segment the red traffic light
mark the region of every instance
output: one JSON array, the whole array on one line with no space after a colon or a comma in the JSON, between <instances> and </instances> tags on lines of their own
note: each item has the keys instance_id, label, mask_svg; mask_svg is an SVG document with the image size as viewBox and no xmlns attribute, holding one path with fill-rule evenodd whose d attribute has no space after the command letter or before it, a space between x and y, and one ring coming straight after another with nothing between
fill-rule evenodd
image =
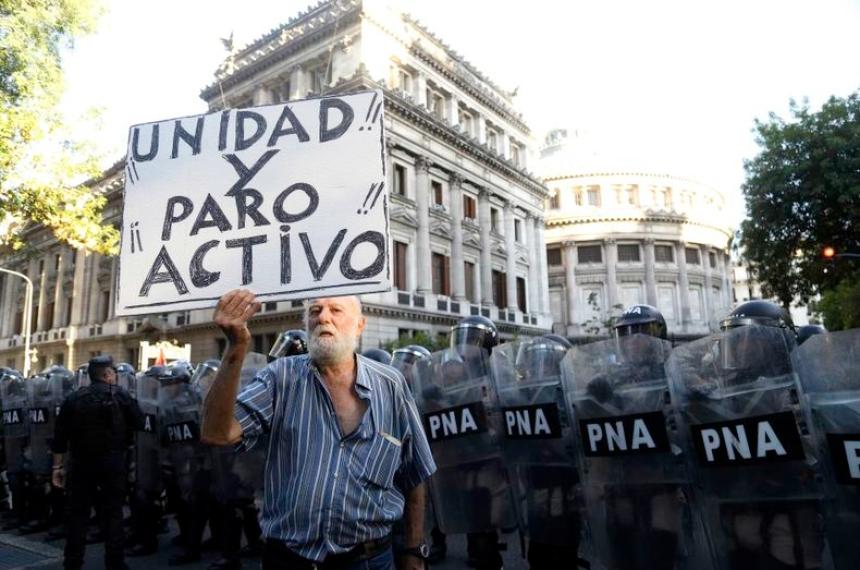
<instances>
[{"instance_id":1,"label":"red traffic light","mask_svg":"<svg viewBox=\"0 0 860 570\"><path fill-rule=\"evenodd\" d=\"M822 254L825 259L833 259L836 254L836 250L831 246L827 246L822 250Z\"/></svg>"}]
</instances>

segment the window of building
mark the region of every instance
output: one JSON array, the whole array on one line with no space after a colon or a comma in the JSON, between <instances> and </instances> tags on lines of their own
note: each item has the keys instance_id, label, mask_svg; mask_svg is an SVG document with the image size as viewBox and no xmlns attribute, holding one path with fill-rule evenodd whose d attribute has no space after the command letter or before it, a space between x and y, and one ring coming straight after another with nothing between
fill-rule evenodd
<instances>
[{"instance_id":1,"label":"window of building","mask_svg":"<svg viewBox=\"0 0 860 570\"><path fill-rule=\"evenodd\" d=\"M315 93L322 93L327 85L327 65L321 65L309 70L311 81L311 90Z\"/></svg>"},{"instance_id":2,"label":"window of building","mask_svg":"<svg viewBox=\"0 0 860 570\"><path fill-rule=\"evenodd\" d=\"M599 186L589 186L587 190L587 204L590 206L601 206L600 196Z\"/></svg>"},{"instance_id":3,"label":"window of building","mask_svg":"<svg viewBox=\"0 0 860 570\"><path fill-rule=\"evenodd\" d=\"M101 291L100 316L100 322L103 323L108 320L109 316L110 308L110 291Z\"/></svg>"},{"instance_id":4,"label":"window of building","mask_svg":"<svg viewBox=\"0 0 860 570\"><path fill-rule=\"evenodd\" d=\"M432 252L431 257L432 285L432 290L434 294L441 295L450 295L449 282L449 258L442 254Z\"/></svg>"},{"instance_id":5,"label":"window of building","mask_svg":"<svg viewBox=\"0 0 860 570\"><path fill-rule=\"evenodd\" d=\"M700 250L697 248L685 248L685 259L687 264L696 265L701 265L700 256Z\"/></svg>"},{"instance_id":6,"label":"window of building","mask_svg":"<svg viewBox=\"0 0 860 570\"><path fill-rule=\"evenodd\" d=\"M44 329L46 330L50 329L54 327L54 315L55 303L52 302L47 304L47 308L45 314L45 325Z\"/></svg>"},{"instance_id":7,"label":"window of building","mask_svg":"<svg viewBox=\"0 0 860 570\"><path fill-rule=\"evenodd\" d=\"M405 166L400 164L394 164L394 193L405 197L407 193L406 170Z\"/></svg>"},{"instance_id":8,"label":"window of building","mask_svg":"<svg viewBox=\"0 0 860 570\"><path fill-rule=\"evenodd\" d=\"M716 268L717 266L717 258L715 252L709 250L708 254L709 260L709 264L711 268Z\"/></svg>"},{"instance_id":9,"label":"window of building","mask_svg":"<svg viewBox=\"0 0 860 570\"><path fill-rule=\"evenodd\" d=\"M520 149L518 145L511 143L510 150L510 161L516 166L520 166L520 159L521 161L520 153Z\"/></svg>"},{"instance_id":10,"label":"window of building","mask_svg":"<svg viewBox=\"0 0 860 570\"><path fill-rule=\"evenodd\" d=\"M426 92L427 98L427 107L431 114L442 120L446 120L445 103L445 99L444 95L430 88L428 88Z\"/></svg>"},{"instance_id":11,"label":"window of building","mask_svg":"<svg viewBox=\"0 0 860 570\"><path fill-rule=\"evenodd\" d=\"M548 266L562 266L562 253L560 248L557 247L547 248L547 262Z\"/></svg>"},{"instance_id":12,"label":"window of building","mask_svg":"<svg viewBox=\"0 0 860 570\"><path fill-rule=\"evenodd\" d=\"M514 227L515 241L522 244L522 222L518 219L514 219Z\"/></svg>"},{"instance_id":13,"label":"window of building","mask_svg":"<svg viewBox=\"0 0 860 570\"><path fill-rule=\"evenodd\" d=\"M23 326L23 311L16 311L14 322L14 328L12 332L14 334L21 334Z\"/></svg>"},{"instance_id":14,"label":"window of building","mask_svg":"<svg viewBox=\"0 0 860 570\"><path fill-rule=\"evenodd\" d=\"M578 206L583 206L583 194L584 194L582 186L577 186L572 188L572 192L574 200L574 203Z\"/></svg>"},{"instance_id":15,"label":"window of building","mask_svg":"<svg viewBox=\"0 0 860 570\"><path fill-rule=\"evenodd\" d=\"M475 220L477 216L476 213L476 200L471 196L464 194L463 197L463 214L464 218Z\"/></svg>"},{"instance_id":16,"label":"window of building","mask_svg":"<svg viewBox=\"0 0 860 570\"><path fill-rule=\"evenodd\" d=\"M578 264L597 263L602 263L602 249L600 245L585 245L581 246L577 246L577 250Z\"/></svg>"},{"instance_id":17,"label":"window of building","mask_svg":"<svg viewBox=\"0 0 860 570\"><path fill-rule=\"evenodd\" d=\"M39 262L39 273L41 274L44 270L44 259L40 259Z\"/></svg>"},{"instance_id":18,"label":"window of building","mask_svg":"<svg viewBox=\"0 0 860 570\"><path fill-rule=\"evenodd\" d=\"M433 196L433 204L438 205L444 205L443 187L441 181L431 180L431 188Z\"/></svg>"},{"instance_id":19,"label":"window of building","mask_svg":"<svg viewBox=\"0 0 860 570\"><path fill-rule=\"evenodd\" d=\"M59 271L61 260L61 254L57 254L55 255L54 272Z\"/></svg>"},{"instance_id":20,"label":"window of building","mask_svg":"<svg viewBox=\"0 0 860 570\"><path fill-rule=\"evenodd\" d=\"M72 319L73 298L69 295L65 300L65 317L62 326L67 326L71 325Z\"/></svg>"},{"instance_id":21,"label":"window of building","mask_svg":"<svg viewBox=\"0 0 860 570\"><path fill-rule=\"evenodd\" d=\"M490 211L491 231L499 232L499 216L498 209L495 208L491 208Z\"/></svg>"},{"instance_id":22,"label":"window of building","mask_svg":"<svg viewBox=\"0 0 860 570\"><path fill-rule=\"evenodd\" d=\"M622 205L638 205L638 185L614 185L613 187L616 197L617 204Z\"/></svg>"},{"instance_id":23,"label":"window of building","mask_svg":"<svg viewBox=\"0 0 860 570\"><path fill-rule=\"evenodd\" d=\"M407 279L406 275L407 265L406 257L407 253L407 244L397 241L393 241L394 249L394 258L393 262L394 268L394 287L399 290L407 290Z\"/></svg>"},{"instance_id":24,"label":"window of building","mask_svg":"<svg viewBox=\"0 0 860 570\"><path fill-rule=\"evenodd\" d=\"M516 280L517 302L518 307L521 312L525 313L527 312L526 295L526 286L525 279L521 277L517 277Z\"/></svg>"},{"instance_id":25,"label":"window of building","mask_svg":"<svg viewBox=\"0 0 860 570\"><path fill-rule=\"evenodd\" d=\"M63 365L64 363L64 354L62 353L55 353L53 356L52 363L55 365Z\"/></svg>"},{"instance_id":26,"label":"window of building","mask_svg":"<svg viewBox=\"0 0 860 570\"><path fill-rule=\"evenodd\" d=\"M549 203L548 205L550 209L560 209L560 191L557 189L553 189L550 193L549 199Z\"/></svg>"},{"instance_id":27,"label":"window of building","mask_svg":"<svg viewBox=\"0 0 860 570\"><path fill-rule=\"evenodd\" d=\"M272 89L272 95L274 103L281 103L289 101L290 95L290 84L288 80L281 82Z\"/></svg>"},{"instance_id":28,"label":"window of building","mask_svg":"<svg viewBox=\"0 0 860 570\"><path fill-rule=\"evenodd\" d=\"M468 300L474 304L476 301L474 272L475 274L475 264L468 261L464 261L465 289L465 295Z\"/></svg>"},{"instance_id":29,"label":"window of building","mask_svg":"<svg viewBox=\"0 0 860 570\"><path fill-rule=\"evenodd\" d=\"M493 303L498 307L507 307L507 294L506 273L501 271L493 270L492 275Z\"/></svg>"},{"instance_id":30,"label":"window of building","mask_svg":"<svg viewBox=\"0 0 860 570\"><path fill-rule=\"evenodd\" d=\"M460 127L462 132L469 136L474 136L474 120L471 114L467 111L461 108L458 112L458 116Z\"/></svg>"},{"instance_id":31,"label":"window of building","mask_svg":"<svg viewBox=\"0 0 860 570\"><path fill-rule=\"evenodd\" d=\"M487 131L487 146L491 151L496 151L498 146L497 136L496 132L488 128Z\"/></svg>"},{"instance_id":32,"label":"window of building","mask_svg":"<svg viewBox=\"0 0 860 570\"><path fill-rule=\"evenodd\" d=\"M412 93L412 78L411 74L407 71L401 68L399 68L397 72L397 87L402 90L408 93Z\"/></svg>"},{"instance_id":33,"label":"window of building","mask_svg":"<svg viewBox=\"0 0 860 570\"><path fill-rule=\"evenodd\" d=\"M659 245L655 245L655 261L661 263L674 263L674 250L673 246L669 245L661 245L657 244Z\"/></svg>"},{"instance_id":34,"label":"window of building","mask_svg":"<svg viewBox=\"0 0 860 570\"><path fill-rule=\"evenodd\" d=\"M671 188L668 187L661 190L660 195L660 201L661 199L660 205L665 208L671 208L672 203L671 192Z\"/></svg>"},{"instance_id":35,"label":"window of building","mask_svg":"<svg viewBox=\"0 0 860 570\"><path fill-rule=\"evenodd\" d=\"M617 248L618 254L618 262L640 262L640 248L638 244L618 244Z\"/></svg>"}]
</instances>

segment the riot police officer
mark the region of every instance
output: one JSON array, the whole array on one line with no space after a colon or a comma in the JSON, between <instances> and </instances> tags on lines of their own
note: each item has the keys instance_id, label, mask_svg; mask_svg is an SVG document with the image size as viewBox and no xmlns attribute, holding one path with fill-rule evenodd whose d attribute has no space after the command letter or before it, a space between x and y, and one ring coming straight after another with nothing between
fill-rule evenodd
<instances>
[{"instance_id":1,"label":"riot police officer","mask_svg":"<svg viewBox=\"0 0 860 570\"><path fill-rule=\"evenodd\" d=\"M429 350L422 346L413 344L395 350L392 355L391 361L391 365L399 370L404 377L411 390L413 386L413 367L420 361L429 361L431 354Z\"/></svg>"},{"instance_id":2,"label":"riot police officer","mask_svg":"<svg viewBox=\"0 0 860 570\"><path fill-rule=\"evenodd\" d=\"M67 534L64 566L68 569L81 568L83 564L87 523L92 505L98 494L101 498L105 540L105 561L107 569L124 569L124 534L122 509L127 485L126 453L133 440L134 432L142 421L142 415L137 405L127 392L116 386L116 372L110 356L101 356L89 360L88 375L91 385L74 392L64 400L56 423L52 449L54 453L53 482L56 487L66 487L68 507ZM68 452L70 456L68 478L64 470L64 455Z\"/></svg>"},{"instance_id":3,"label":"riot police officer","mask_svg":"<svg viewBox=\"0 0 860 570\"><path fill-rule=\"evenodd\" d=\"M12 516L9 522L3 526L3 530L10 530L18 527L26 522L29 510L27 506L27 484L28 474L25 468L24 454L29 434L27 415L28 402L26 381L18 371L4 367L0 376L0 400L3 412L3 431L6 472L12 497Z\"/></svg>"},{"instance_id":4,"label":"riot police officer","mask_svg":"<svg viewBox=\"0 0 860 570\"><path fill-rule=\"evenodd\" d=\"M281 333L272 347L268 355L269 362L276 360L277 358L305 354L307 353L307 335L304 330L296 329L291 329Z\"/></svg>"},{"instance_id":5,"label":"riot police officer","mask_svg":"<svg viewBox=\"0 0 860 570\"><path fill-rule=\"evenodd\" d=\"M387 351L383 349L379 348L370 348L362 351L362 356L383 364L390 365L392 360L392 355Z\"/></svg>"},{"instance_id":6,"label":"riot police officer","mask_svg":"<svg viewBox=\"0 0 860 570\"><path fill-rule=\"evenodd\" d=\"M814 335L823 334L827 332L823 326L815 324L810 324L808 325L804 325L797 328L797 343L799 347L801 345Z\"/></svg>"}]
</instances>

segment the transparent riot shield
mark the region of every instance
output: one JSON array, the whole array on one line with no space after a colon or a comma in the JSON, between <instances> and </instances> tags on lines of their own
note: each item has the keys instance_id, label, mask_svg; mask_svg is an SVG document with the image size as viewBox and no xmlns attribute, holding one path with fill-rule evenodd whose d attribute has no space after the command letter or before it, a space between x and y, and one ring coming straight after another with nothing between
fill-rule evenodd
<instances>
[{"instance_id":1,"label":"transparent riot shield","mask_svg":"<svg viewBox=\"0 0 860 570\"><path fill-rule=\"evenodd\" d=\"M135 433L135 488L137 493L142 496L155 496L161 493L161 478L162 448L160 443L159 416L159 383L156 377L140 374L135 383L135 397L143 415L143 427Z\"/></svg>"},{"instance_id":2,"label":"transparent riot shield","mask_svg":"<svg viewBox=\"0 0 860 570\"><path fill-rule=\"evenodd\" d=\"M573 450L574 426L566 409L560 367L567 348L543 338L528 341L507 343L496 348L492 354L492 368L503 426L502 449L512 488L520 527L532 544L539 543L567 549L575 559L582 531L582 500Z\"/></svg>"},{"instance_id":3,"label":"transparent riot shield","mask_svg":"<svg viewBox=\"0 0 860 570\"><path fill-rule=\"evenodd\" d=\"M580 468L594 555L610 569L709 569L710 549L698 511L694 508L688 470L682 450L683 445L664 367L670 348L669 342L648 335L636 334L575 347L569 351L562 365L570 413L574 416L577 462Z\"/></svg>"},{"instance_id":4,"label":"transparent riot shield","mask_svg":"<svg viewBox=\"0 0 860 570\"><path fill-rule=\"evenodd\" d=\"M685 446L694 474L697 492L696 503L703 509L706 528L712 540L712 551L717 568L829 568L823 531L822 478L810 429L811 423L789 355L793 346L792 333L782 328L750 325L735 328L674 349L666 365L685 436Z\"/></svg>"},{"instance_id":5,"label":"transparent riot shield","mask_svg":"<svg viewBox=\"0 0 860 570\"><path fill-rule=\"evenodd\" d=\"M62 372L49 370L33 377L27 381L28 402L29 450L31 472L38 475L50 475L52 465L51 442L54 436L55 422L58 411L63 399L63 393Z\"/></svg>"},{"instance_id":6,"label":"transparent riot shield","mask_svg":"<svg viewBox=\"0 0 860 570\"><path fill-rule=\"evenodd\" d=\"M232 446L208 446L212 457L213 476L216 500L223 505L239 501L252 501L258 493L262 493L265 459L269 447L260 441L253 449L242 453L236 453ZM220 363L216 360L209 360L197 366L192 383L200 394L203 402L215 378ZM268 364L267 356L259 353L249 353L244 360L240 376L240 391L252 382L258 371Z\"/></svg>"},{"instance_id":7,"label":"transparent riot shield","mask_svg":"<svg viewBox=\"0 0 860 570\"><path fill-rule=\"evenodd\" d=\"M182 499L191 502L197 491L198 474L207 467L208 459L205 447L200 443L200 413L201 401L199 393L190 383L181 381L160 382L158 394L159 427L164 456L163 463L168 469L175 481Z\"/></svg>"},{"instance_id":8,"label":"transparent riot shield","mask_svg":"<svg viewBox=\"0 0 860 570\"><path fill-rule=\"evenodd\" d=\"M860 330L856 329L813 336L792 353L792 360L811 410L816 444L826 475L827 494L825 524L826 535L837 570L857 568L860 560L860 449Z\"/></svg>"},{"instance_id":9,"label":"transparent riot shield","mask_svg":"<svg viewBox=\"0 0 860 570\"><path fill-rule=\"evenodd\" d=\"M437 467L430 483L430 487L440 528L444 533L469 533L515 528L516 520L500 442L502 426L497 403L493 396L488 355L478 347L435 352L430 359L419 362L414 373L414 394Z\"/></svg>"},{"instance_id":10,"label":"transparent riot shield","mask_svg":"<svg viewBox=\"0 0 860 570\"><path fill-rule=\"evenodd\" d=\"M24 470L24 455L29 437L29 430L27 416L29 407L26 381L17 371L9 369L3 369L0 378L0 400L2 400L3 426L4 447L6 460L6 469L9 474L19 473Z\"/></svg>"}]
</instances>

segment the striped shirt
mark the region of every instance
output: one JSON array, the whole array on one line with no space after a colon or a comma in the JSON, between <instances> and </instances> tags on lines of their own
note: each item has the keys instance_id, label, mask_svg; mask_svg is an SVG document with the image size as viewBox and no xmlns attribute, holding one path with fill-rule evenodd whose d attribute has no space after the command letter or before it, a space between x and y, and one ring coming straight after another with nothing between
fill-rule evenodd
<instances>
[{"instance_id":1,"label":"striped shirt","mask_svg":"<svg viewBox=\"0 0 860 570\"><path fill-rule=\"evenodd\" d=\"M428 478L436 469L413 398L401 374L393 368L357 355L356 394L369 405L355 432L342 438L331 397L315 367L305 355L278 359L259 372L253 382L239 394L234 415L243 428L242 440L236 445L239 450L249 450L262 435L270 434L265 473L265 485L261 524L264 536L282 541L293 551L306 558L321 562L329 554L345 552L359 543L389 535L393 522L403 517L404 493Z\"/></svg>"}]
</instances>

